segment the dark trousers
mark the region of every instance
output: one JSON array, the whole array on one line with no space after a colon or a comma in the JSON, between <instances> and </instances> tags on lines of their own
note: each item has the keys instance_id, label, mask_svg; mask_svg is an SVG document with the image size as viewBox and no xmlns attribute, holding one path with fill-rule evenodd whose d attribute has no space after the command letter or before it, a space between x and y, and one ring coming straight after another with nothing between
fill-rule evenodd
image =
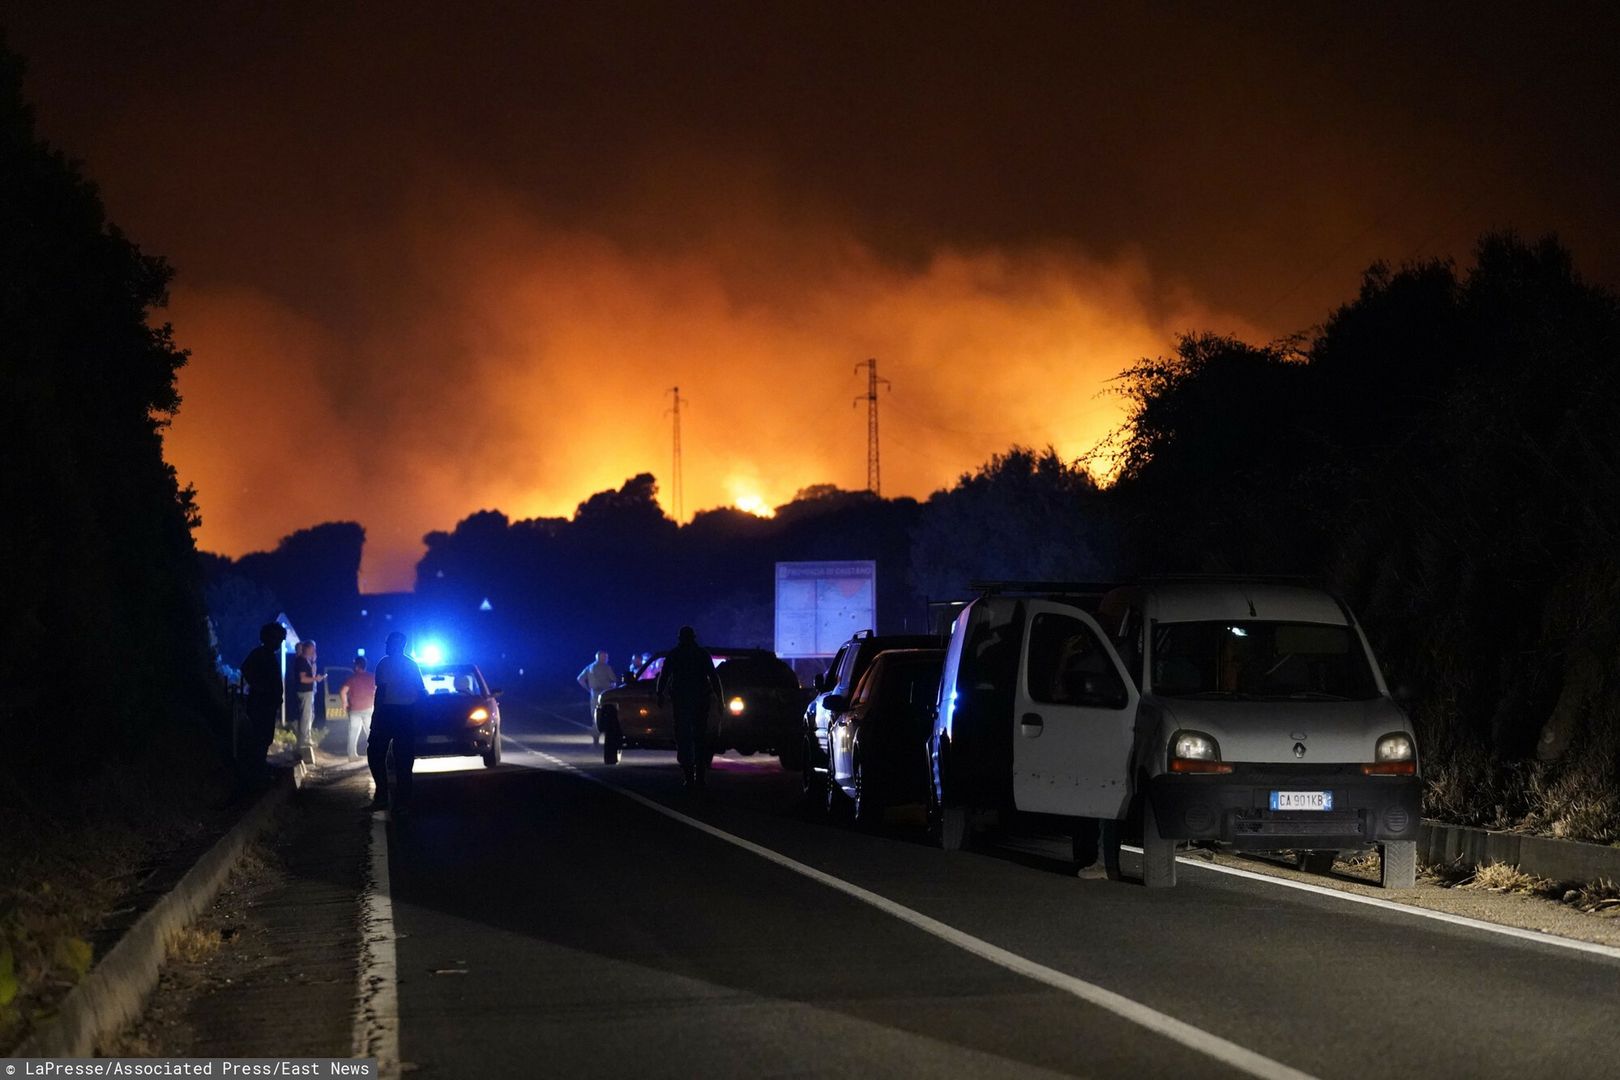
<instances>
[{"instance_id":1,"label":"dark trousers","mask_svg":"<svg viewBox=\"0 0 1620 1080\"><path fill-rule=\"evenodd\" d=\"M414 740L413 711L410 706L386 706L378 704L374 711L367 753L368 764L375 783L377 801L387 803L390 798L390 783L387 771L388 756L392 749L396 785L393 794L396 805L409 804L412 792L412 772L414 764Z\"/></svg>"},{"instance_id":2,"label":"dark trousers","mask_svg":"<svg viewBox=\"0 0 1620 1080\"><path fill-rule=\"evenodd\" d=\"M709 702L705 700L701 702L673 702L673 710L677 755L677 759L685 776L690 780L702 782L710 763L710 741L707 725Z\"/></svg>"},{"instance_id":3,"label":"dark trousers","mask_svg":"<svg viewBox=\"0 0 1620 1080\"><path fill-rule=\"evenodd\" d=\"M267 699L248 697L245 702L246 724L239 747L239 766L242 776L251 779L259 778L265 773L268 750L273 741L276 723L280 710L281 701L279 697Z\"/></svg>"}]
</instances>

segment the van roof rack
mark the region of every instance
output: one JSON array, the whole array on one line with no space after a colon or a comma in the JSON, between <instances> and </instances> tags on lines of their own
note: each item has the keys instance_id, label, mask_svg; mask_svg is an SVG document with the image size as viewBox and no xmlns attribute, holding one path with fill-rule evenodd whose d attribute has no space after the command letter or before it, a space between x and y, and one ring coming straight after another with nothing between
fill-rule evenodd
<instances>
[{"instance_id":1,"label":"van roof rack","mask_svg":"<svg viewBox=\"0 0 1620 1080\"><path fill-rule=\"evenodd\" d=\"M970 581L969 589L982 595L1027 594L1054 595L1100 595L1120 586L1120 582L1030 581L1004 580Z\"/></svg>"}]
</instances>

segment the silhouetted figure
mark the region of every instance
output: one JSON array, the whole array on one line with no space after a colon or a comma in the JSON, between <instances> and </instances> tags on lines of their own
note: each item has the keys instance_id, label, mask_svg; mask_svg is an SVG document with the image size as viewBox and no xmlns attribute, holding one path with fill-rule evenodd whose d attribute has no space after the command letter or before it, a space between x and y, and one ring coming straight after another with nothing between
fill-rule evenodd
<instances>
[{"instance_id":1,"label":"silhouetted figure","mask_svg":"<svg viewBox=\"0 0 1620 1080\"><path fill-rule=\"evenodd\" d=\"M609 655L606 650L596 652L594 661L581 670L576 680L588 695L589 715L592 729L593 743L600 743L601 733L597 725L597 710L602 693L616 685L617 675L608 663Z\"/></svg>"},{"instance_id":2,"label":"silhouetted figure","mask_svg":"<svg viewBox=\"0 0 1620 1080\"><path fill-rule=\"evenodd\" d=\"M283 696L280 651L286 636L285 628L277 621L262 625L259 632L260 644L251 651L241 664L242 679L246 685L245 702L247 729L241 749L240 764L243 780L250 781L262 779L266 771L266 757L273 738Z\"/></svg>"},{"instance_id":3,"label":"silhouetted figure","mask_svg":"<svg viewBox=\"0 0 1620 1080\"><path fill-rule=\"evenodd\" d=\"M414 763L415 707L425 690L419 666L406 650L408 640L403 633L393 632L386 639L384 658L377 664L375 706L367 757L376 788L371 810L387 809L390 805L390 786L387 770L389 753L392 748L396 785L392 805L396 811L409 807Z\"/></svg>"},{"instance_id":4,"label":"silhouetted figure","mask_svg":"<svg viewBox=\"0 0 1620 1080\"><path fill-rule=\"evenodd\" d=\"M704 788L710 759L708 721L711 699L721 696L721 689L710 654L697 643L694 628L684 625L679 632L677 646L666 655L656 686L656 697L661 708L669 698L672 705L677 747L677 758L682 770L684 787Z\"/></svg>"},{"instance_id":5,"label":"silhouetted figure","mask_svg":"<svg viewBox=\"0 0 1620 1080\"><path fill-rule=\"evenodd\" d=\"M314 717L314 701L318 684L322 678L316 674L316 652L314 640L304 640L299 642L288 670L289 705L294 711L288 720L296 729L298 755L306 764L312 761L312 733Z\"/></svg>"}]
</instances>

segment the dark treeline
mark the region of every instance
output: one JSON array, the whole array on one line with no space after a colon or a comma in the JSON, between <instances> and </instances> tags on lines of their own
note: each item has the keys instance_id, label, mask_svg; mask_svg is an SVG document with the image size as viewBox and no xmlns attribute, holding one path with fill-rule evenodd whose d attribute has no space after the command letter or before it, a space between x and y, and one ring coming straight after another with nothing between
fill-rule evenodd
<instances>
[{"instance_id":1,"label":"dark treeline","mask_svg":"<svg viewBox=\"0 0 1620 1080\"><path fill-rule=\"evenodd\" d=\"M174 374L185 361L166 325L151 326L148 314L164 305L171 270L162 259L144 254L107 220L99 195L77 167L39 138L21 91L22 64L0 43L0 362L5 370L0 439L4 439L3 500L10 513L0 538L6 617L5 644L0 650L0 710L6 735L0 770L0 817L38 793L32 781L50 781L57 815L69 814L76 805L65 792L108 790L109 772L130 778L155 761L196 775L216 747L225 697L211 674L206 621L191 532L195 508L162 455L162 430L178 405Z\"/></svg>"},{"instance_id":2,"label":"dark treeline","mask_svg":"<svg viewBox=\"0 0 1620 1080\"><path fill-rule=\"evenodd\" d=\"M1122 570L1308 572L1339 586L1362 617L1392 684L1411 688L1435 816L1533 827L1596 839L1620 839L1620 560L1616 560L1620 520L1620 304L1612 293L1583 283L1561 245L1491 234L1466 272L1440 261L1368 271L1358 297L1341 308L1307 341L1262 347L1224 338L1189 335L1171 357L1141 362L1122 376L1131 414L1116 441L1124 471L1109 492L1125 536Z\"/></svg>"}]
</instances>

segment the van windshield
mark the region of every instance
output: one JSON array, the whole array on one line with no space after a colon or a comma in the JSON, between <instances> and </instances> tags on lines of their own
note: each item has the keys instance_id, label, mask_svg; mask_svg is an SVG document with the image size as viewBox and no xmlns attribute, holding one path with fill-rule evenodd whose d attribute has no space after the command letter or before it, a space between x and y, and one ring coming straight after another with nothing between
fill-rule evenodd
<instances>
[{"instance_id":1,"label":"van windshield","mask_svg":"<svg viewBox=\"0 0 1620 1080\"><path fill-rule=\"evenodd\" d=\"M1372 670L1358 636L1347 626L1250 620L1242 621L1154 623L1152 647L1152 692L1160 696L1325 701L1363 700L1378 696Z\"/></svg>"}]
</instances>

